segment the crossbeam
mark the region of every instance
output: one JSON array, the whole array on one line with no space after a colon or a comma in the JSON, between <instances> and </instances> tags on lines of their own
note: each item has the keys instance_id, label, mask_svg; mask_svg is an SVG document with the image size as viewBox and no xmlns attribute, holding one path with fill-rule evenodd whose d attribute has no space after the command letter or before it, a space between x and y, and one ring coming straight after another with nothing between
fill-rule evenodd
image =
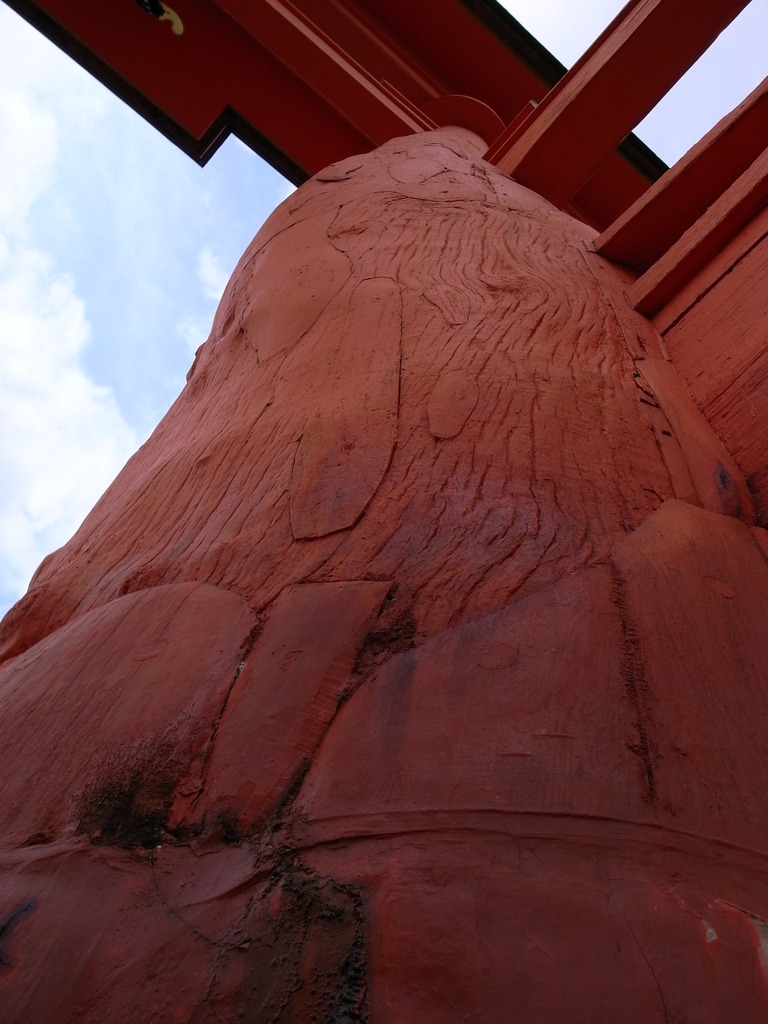
<instances>
[{"instance_id":1,"label":"crossbeam","mask_svg":"<svg viewBox=\"0 0 768 1024\"><path fill-rule=\"evenodd\" d=\"M631 0L591 47L521 125L513 126L491 146L486 158L513 177L562 207L572 198L619 143L659 101L746 5L749 0L706 0L692 5L689 0Z\"/></svg>"},{"instance_id":2,"label":"crossbeam","mask_svg":"<svg viewBox=\"0 0 768 1024\"><path fill-rule=\"evenodd\" d=\"M231 131L297 184L334 161L369 150L393 137L448 123L468 127L490 142L532 102L540 103L566 70L494 0L272 0L169 0L175 21L150 16L162 7L153 0L139 4L132 0L4 0L200 163L205 163ZM600 230L608 226L665 168L643 145L630 138L581 191L568 208ZM562 152L559 161L569 164L575 154Z\"/></svg>"},{"instance_id":3,"label":"crossbeam","mask_svg":"<svg viewBox=\"0 0 768 1024\"><path fill-rule=\"evenodd\" d=\"M768 77L737 108L727 115L596 240L595 247L600 254L642 273L647 270L701 217L753 162L764 150L768 121Z\"/></svg>"}]
</instances>

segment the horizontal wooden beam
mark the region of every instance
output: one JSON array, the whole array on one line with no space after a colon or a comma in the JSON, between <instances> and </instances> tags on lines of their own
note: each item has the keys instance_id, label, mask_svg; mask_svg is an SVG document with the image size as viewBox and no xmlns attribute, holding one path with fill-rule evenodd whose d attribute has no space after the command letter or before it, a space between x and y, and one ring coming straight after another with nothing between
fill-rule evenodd
<instances>
[{"instance_id":1,"label":"horizontal wooden beam","mask_svg":"<svg viewBox=\"0 0 768 1024\"><path fill-rule=\"evenodd\" d=\"M653 315L668 301L729 241L751 220L768 201L768 147L757 158L750 166L666 252L630 289L629 298L637 310L648 316Z\"/></svg>"},{"instance_id":2,"label":"horizontal wooden beam","mask_svg":"<svg viewBox=\"0 0 768 1024\"><path fill-rule=\"evenodd\" d=\"M704 0L694 5L688 0L631 0L609 27L521 125L507 133L490 148L487 158L511 176L562 207L573 197L605 159L699 57L745 5L749 0Z\"/></svg>"},{"instance_id":3,"label":"horizontal wooden beam","mask_svg":"<svg viewBox=\"0 0 768 1024\"><path fill-rule=\"evenodd\" d=\"M435 127L435 123L420 111L415 102L408 100L402 89L388 89L381 83L389 80L385 73L378 78L297 5L287 0L221 0L220 6L249 36L294 74L330 107L378 146L391 138ZM440 87L408 66L403 58L395 61L399 77L406 79L405 89L420 99L428 100L440 95ZM387 71L392 64L392 53L379 48L379 66ZM354 28L360 28L347 20L348 35ZM343 11L337 8L337 22L343 18ZM316 11L325 5L316 3Z\"/></svg>"},{"instance_id":4,"label":"horizontal wooden beam","mask_svg":"<svg viewBox=\"0 0 768 1024\"><path fill-rule=\"evenodd\" d=\"M671 169L642 196L596 240L595 247L601 255L643 273L662 256L757 158L765 145L768 122L768 77L738 107L724 118Z\"/></svg>"},{"instance_id":5,"label":"horizontal wooden beam","mask_svg":"<svg viewBox=\"0 0 768 1024\"><path fill-rule=\"evenodd\" d=\"M539 103L566 70L494 0L278 0L169 0L182 32L145 12L134 0L4 0L196 160L203 164L232 131L296 183L335 161L369 150L394 136L406 134L454 119L487 138L501 132L531 99ZM648 162L635 142L610 157L611 167L595 176L595 185L578 196L579 215L601 230L648 187ZM563 151L560 162L568 163L573 155Z\"/></svg>"}]
</instances>

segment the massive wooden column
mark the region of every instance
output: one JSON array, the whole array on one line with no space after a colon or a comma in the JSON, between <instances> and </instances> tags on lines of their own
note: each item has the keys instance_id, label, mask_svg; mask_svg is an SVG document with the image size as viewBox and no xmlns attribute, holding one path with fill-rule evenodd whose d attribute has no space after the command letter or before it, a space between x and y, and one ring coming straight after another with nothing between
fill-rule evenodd
<instances>
[{"instance_id":1,"label":"massive wooden column","mask_svg":"<svg viewBox=\"0 0 768 1024\"><path fill-rule=\"evenodd\" d=\"M449 1021L763 1021L768 1010L768 705L764 664L768 641L768 546L741 473L690 397L653 325L630 304L633 277L595 252L594 232L480 159L487 144L464 129L410 135L322 171L275 211L240 261L178 401L66 546L48 558L3 627L0 681L0 1002L9 1021Z\"/></svg>"}]
</instances>

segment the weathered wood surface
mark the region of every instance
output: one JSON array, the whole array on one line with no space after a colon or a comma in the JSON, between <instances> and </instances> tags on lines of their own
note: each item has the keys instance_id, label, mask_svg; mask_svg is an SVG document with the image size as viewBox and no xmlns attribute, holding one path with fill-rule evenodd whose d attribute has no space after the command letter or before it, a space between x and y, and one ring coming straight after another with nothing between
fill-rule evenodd
<instances>
[{"instance_id":1,"label":"weathered wood surface","mask_svg":"<svg viewBox=\"0 0 768 1024\"><path fill-rule=\"evenodd\" d=\"M738 463L748 483L761 525L768 525L768 402L765 397L768 380L768 285L768 208L764 210L677 299L673 308L663 312L664 337L670 353L694 399Z\"/></svg>"},{"instance_id":2,"label":"weathered wood surface","mask_svg":"<svg viewBox=\"0 0 768 1024\"><path fill-rule=\"evenodd\" d=\"M606 257L643 273L656 263L761 154L765 144L764 125L768 116L768 77L743 102L721 120L671 168L657 181L596 240L596 249Z\"/></svg>"},{"instance_id":3,"label":"weathered wood surface","mask_svg":"<svg viewBox=\"0 0 768 1024\"><path fill-rule=\"evenodd\" d=\"M706 50L746 4L747 0L708 0L694 9L686 0L630 0L611 23L521 125L509 127L487 152L488 160L561 207L573 197L620 142L640 122Z\"/></svg>"},{"instance_id":4,"label":"weathered wood surface","mask_svg":"<svg viewBox=\"0 0 768 1024\"><path fill-rule=\"evenodd\" d=\"M672 298L733 239L744 226L750 224L768 200L768 146L754 161L670 247L637 281L631 291L631 301L638 310L649 315L655 313Z\"/></svg>"},{"instance_id":5,"label":"weathered wood surface","mask_svg":"<svg viewBox=\"0 0 768 1024\"><path fill-rule=\"evenodd\" d=\"M481 140L457 129L396 141L324 171L276 210L241 260L179 400L66 546L46 559L27 594L1 625L0 768L4 794L0 846L0 998L7 1021L447 1021L523 1021L764 1021L768 1008L768 812L763 795L768 759L768 698L764 687L768 629L768 547L738 468L679 380L653 327L626 302L629 276L592 252L593 233L480 160Z\"/></svg>"}]
</instances>

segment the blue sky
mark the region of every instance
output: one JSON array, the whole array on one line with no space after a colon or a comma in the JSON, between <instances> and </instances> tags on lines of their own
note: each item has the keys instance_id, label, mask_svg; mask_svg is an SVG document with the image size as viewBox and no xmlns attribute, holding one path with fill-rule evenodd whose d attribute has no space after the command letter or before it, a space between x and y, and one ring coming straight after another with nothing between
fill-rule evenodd
<instances>
[{"instance_id":1,"label":"blue sky","mask_svg":"<svg viewBox=\"0 0 768 1024\"><path fill-rule=\"evenodd\" d=\"M264 219L292 188L239 141L231 138L202 170L0 2L0 615L21 595L41 558L67 539L131 453L146 438L180 390L196 347L205 340L226 278ZM668 162L673 162L762 79L767 70L768 0L756 0L636 132ZM566 65L570 65L623 5L615 0L510 0L504 5Z\"/></svg>"}]
</instances>

